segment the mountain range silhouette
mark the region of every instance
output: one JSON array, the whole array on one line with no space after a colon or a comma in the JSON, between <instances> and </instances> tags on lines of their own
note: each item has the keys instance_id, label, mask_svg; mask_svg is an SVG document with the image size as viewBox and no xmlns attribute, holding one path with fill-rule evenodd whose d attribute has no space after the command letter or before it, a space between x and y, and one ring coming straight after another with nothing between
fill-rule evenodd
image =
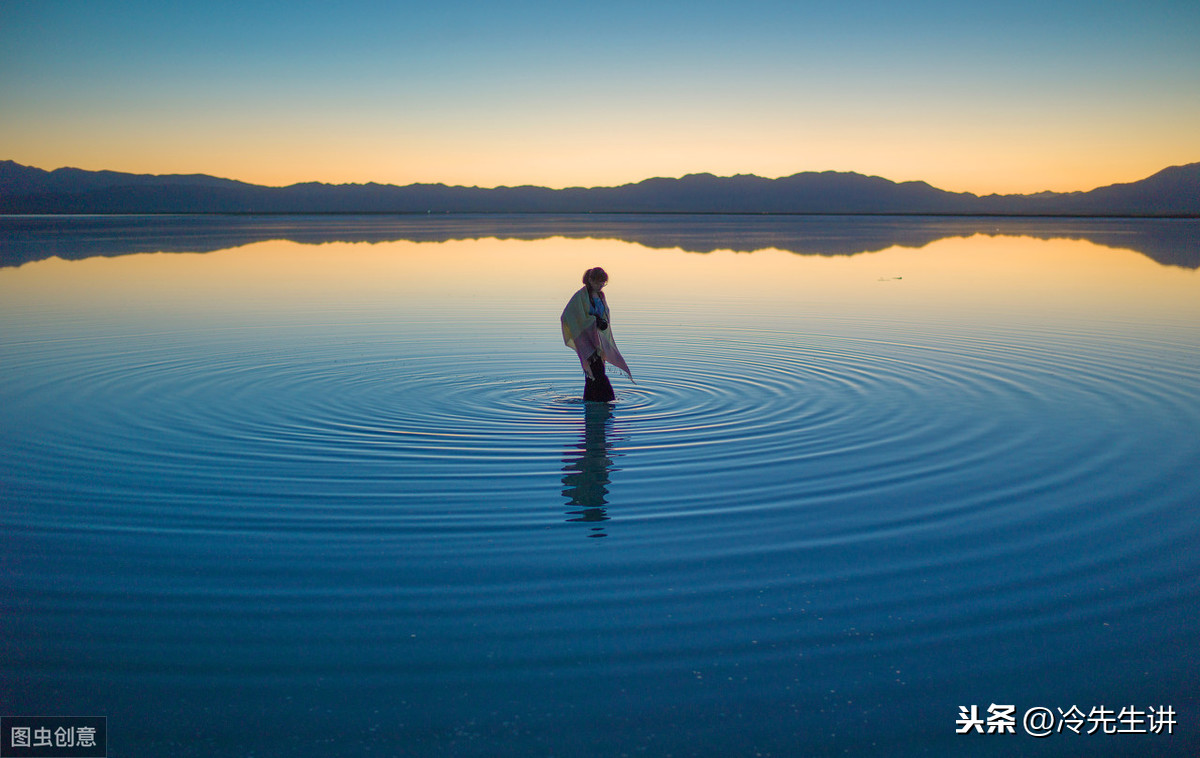
<instances>
[{"instance_id":1,"label":"mountain range silhouette","mask_svg":"<svg viewBox=\"0 0 1200 758\"><path fill-rule=\"evenodd\" d=\"M0 213L629 213L702 213L1096 216L1200 217L1200 163L1170 167L1140 181L1103 187L1084 192L982 196L941 190L923 182L900 182L849 172L806 172L776 179L747 175L722 177L694 173L680 178L656 178L614 187L552 189L534 186L484 188L427 184L398 185L301 183L283 187L269 187L204 175L148 175L64 168L50 171L0 160Z\"/></svg>"}]
</instances>

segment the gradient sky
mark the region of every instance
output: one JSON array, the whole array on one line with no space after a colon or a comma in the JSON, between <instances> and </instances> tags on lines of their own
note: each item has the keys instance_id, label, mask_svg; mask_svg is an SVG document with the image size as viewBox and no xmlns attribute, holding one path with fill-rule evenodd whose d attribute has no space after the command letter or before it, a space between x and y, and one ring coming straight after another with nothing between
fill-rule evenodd
<instances>
[{"instance_id":1,"label":"gradient sky","mask_svg":"<svg viewBox=\"0 0 1200 758\"><path fill-rule=\"evenodd\" d=\"M609 185L696 172L782 176L809 170L853 171L978 193L1082 190L1143 178L1167 166L1200 161L1200 3L1195 0L974 2L828 0L820 2L615 2L611 0L380 2L73 2L0 0L0 158L49 169L65 166L147 173L204 173L274 186L302 181L573 186Z\"/></svg>"}]
</instances>

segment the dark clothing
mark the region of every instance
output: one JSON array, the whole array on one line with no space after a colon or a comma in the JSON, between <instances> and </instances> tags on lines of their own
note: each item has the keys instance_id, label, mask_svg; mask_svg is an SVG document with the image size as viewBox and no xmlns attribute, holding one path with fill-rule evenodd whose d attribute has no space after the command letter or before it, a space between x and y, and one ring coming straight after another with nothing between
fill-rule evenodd
<instances>
[{"instance_id":1,"label":"dark clothing","mask_svg":"<svg viewBox=\"0 0 1200 758\"><path fill-rule=\"evenodd\" d=\"M597 353L589 358L589 366L594 378L585 378L585 386L583 400L588 401L594 401L607 402L615 400L615 394L610 381L605 374L605 362Z\"/></svg>"}]
</instances>

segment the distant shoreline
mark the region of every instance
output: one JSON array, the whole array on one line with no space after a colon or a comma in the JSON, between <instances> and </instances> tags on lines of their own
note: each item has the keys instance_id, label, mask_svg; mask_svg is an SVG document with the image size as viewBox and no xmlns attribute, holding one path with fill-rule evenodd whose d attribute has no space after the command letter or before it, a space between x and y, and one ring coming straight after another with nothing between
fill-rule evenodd
<instances>
[{"instance_id":1,"label":"distant shoreline","mask_svg":"<svg viewBox=\"0 0 1200 758\"><path fill-rule=\"evenodd\" d=\"M241 217L262 216L391 216L424 217L485 216L539 216L562 217L595 216L658 216L811 217L992 218L1019 219L1088 219L1141 220L1200 219L1200 213L1156 214L1109 213L1010 213L964 212L960 213L938 212L819 212L747 211L436 211L390 211L376 210L354 211L122 211L100 212L50 211L28 212L0 212L0 217L89 216L227 216Z\"/></svg>"}]
</instances>

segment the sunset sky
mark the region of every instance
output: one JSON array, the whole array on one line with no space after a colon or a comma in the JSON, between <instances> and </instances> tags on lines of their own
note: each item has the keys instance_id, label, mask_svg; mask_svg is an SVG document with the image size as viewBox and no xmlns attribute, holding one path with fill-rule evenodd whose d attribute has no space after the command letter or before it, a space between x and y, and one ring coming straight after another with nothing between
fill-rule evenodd
<instances>
[{"instance_id":1,"label":"sunset sky","mask_svg":"<svg viewBox=\"0 0 1200 758\"><path fill-rule=\"evenodd\" d=\"M809 170L853 171L975 193L1083 190L1143 178L1167 166L1200 161L1200 3L1195 0L976 2L831 0L819 2L615 2L611 0L380 2L5 2L0 3L0 158L48 169L64 166L146 173L204 173L273 186L305 181L498 185L601 186L700 172L778 177Z\"/></svg>"}]
</instances>

